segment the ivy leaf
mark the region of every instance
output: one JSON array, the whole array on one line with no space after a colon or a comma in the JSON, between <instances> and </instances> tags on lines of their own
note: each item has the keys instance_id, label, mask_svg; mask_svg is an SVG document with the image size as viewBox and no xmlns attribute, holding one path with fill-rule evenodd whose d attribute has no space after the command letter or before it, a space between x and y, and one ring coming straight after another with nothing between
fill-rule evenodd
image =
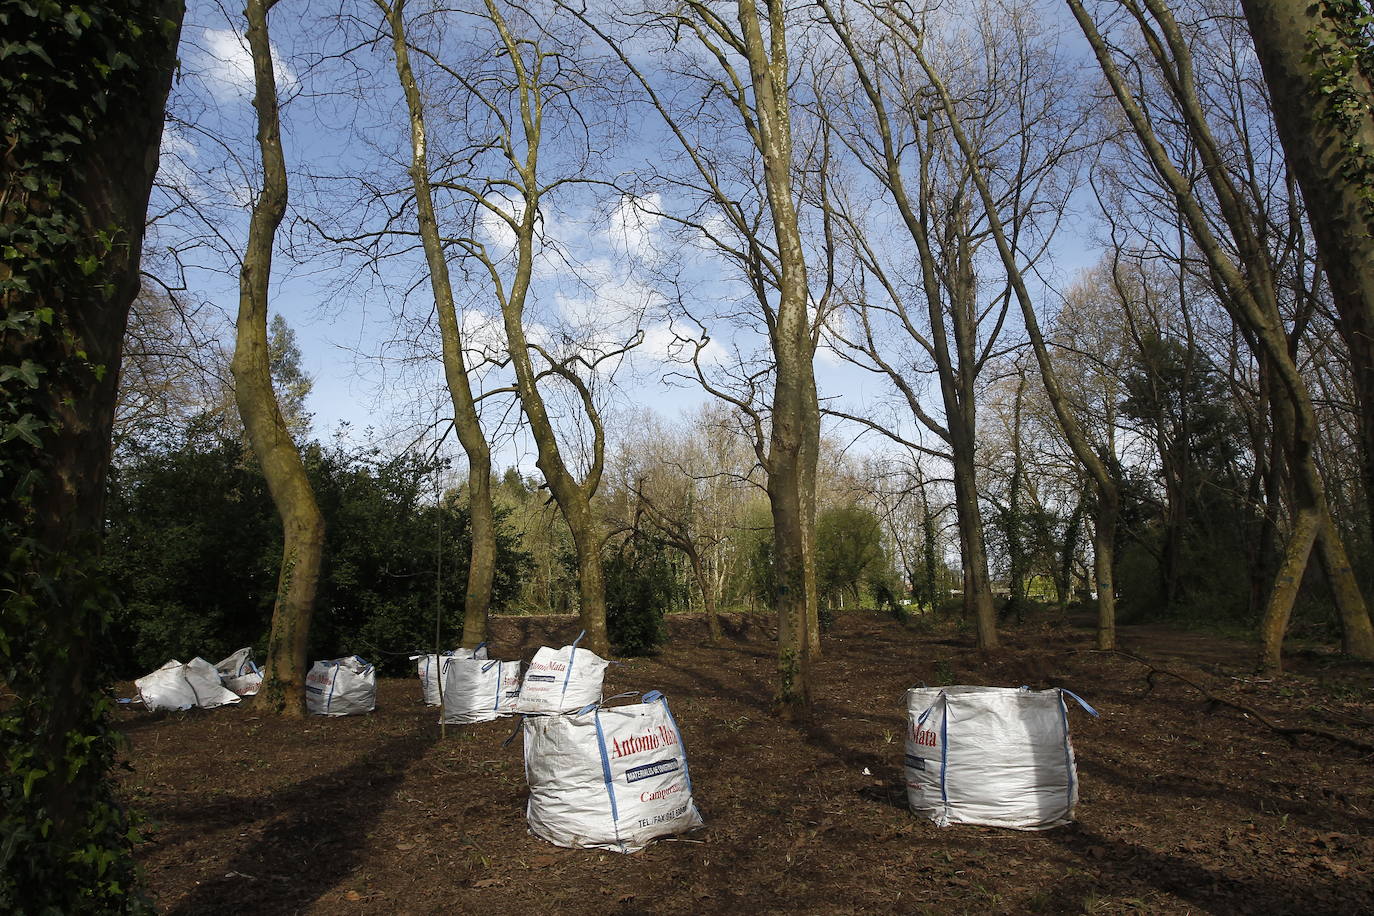
<instances>
[{"instance_id":1,"label":"ivy leaf","mask_svg":"<svg viewBox=\"0 0 1374 916\"><path fill-rule=\"evenodd\" d=\"M0 433L0 444L6 443L16 438L20 438L34 447L41 447L42 443L36 435L48 426L31 414L24 414L16 422L4 425Z\"/></svg>"},{"instance_id":2,"label":"ivy leaf","mask_svg":"<svg viewBox=\"0 0 1374 916\"><path fill-rule=\"evenodd\" d=\"M26 800L31 796L32 788L35 782L48 774L47 770L40 768L35 768L28 771L25 775L23 789L23 795Z\"/></svg>"}]
</instances>

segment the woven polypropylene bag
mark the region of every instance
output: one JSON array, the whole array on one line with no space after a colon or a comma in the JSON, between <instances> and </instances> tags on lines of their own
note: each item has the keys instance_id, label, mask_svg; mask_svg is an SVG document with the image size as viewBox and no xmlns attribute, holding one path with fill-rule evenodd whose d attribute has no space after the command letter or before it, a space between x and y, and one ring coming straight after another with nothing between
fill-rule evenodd
<instances>
[{"instance_id":1,"label":"woven polypropylene bag","mask_svg":"<svg viewBox=\"0 0 1374 916\"><path fill-rule=\"evenodd\" d=\"M307 708L310 713L329 716L340 716L367 713L375 710L376 688L376 676L374 667L356 655L338 659L316 662L307 676L306 683Z\"/></svg>"},{"instance_id":2,"label":"woven polypropylene bag","mask_svg":"<svg viewBox=\"0 0 1374 916\"><path fill-rule=\"evenodd\" d=\"M521 662L470 658L466 659L450 659L445 669L443 705L440 721L445 724L469 724L511 715L514 711L521 687Z\"/></svg>"},{"instance_id":3,"label":"woven polypropylene bag","mask_svg":"<svg viewBox=\"0 0 1374 916\"><path fill-rule=\"evenodd\" d=\"M441 684L447 663L454 659L488 659L487 643L483 643L472 649L459 648L440 654L417 655L410 658L417 662L417 673L421 683L424 702L430 706L441 706Z\"/></svg>"},{"instance_id":4,"label":"woven polypropylene bag","mask_svg":"<svg viewBox=\"0 0 1374 916\"><path fill-rule=\"evenodd\" d=\"M702 825L701 816L692 798L692 789L683 739L664 698L655 692L645 696L646 702L611 708L596 707L576 714L530 717L523 724L526 775L531 790L526 815L532 833L550 842L565 847L595 847L627 853L637 852L655 838L680 833Z\"/></svg>"},{"instance_id":5,"label":"woven polypropylene bag","mask_svg":"<svg viewBox=\"0 0 1374 916\"><path fill-rule=\"evenodd\" d=\"M555 714L575 711L602 701L602 686L605 671L609 663L590 651L578 648L575 641L572 645L557 649L542 647L537 651L525 675L516 711L525 714Z\"/></svg>"},{"instance_id":6,"label":"woven polypropylene bag","mask_svg":"<svg viewBox=\"0 0 1374 916\"><path fill-rule=\"evenodd\" d=\"M909 804L913 812L931 819L938 825L971 824L1029 830L1045 829L1071 822L1079 794L1064 691L968 686L951 686L939 688L913 688L907 692L907 728L905 770Z\"/></svg>"}]
</instances>

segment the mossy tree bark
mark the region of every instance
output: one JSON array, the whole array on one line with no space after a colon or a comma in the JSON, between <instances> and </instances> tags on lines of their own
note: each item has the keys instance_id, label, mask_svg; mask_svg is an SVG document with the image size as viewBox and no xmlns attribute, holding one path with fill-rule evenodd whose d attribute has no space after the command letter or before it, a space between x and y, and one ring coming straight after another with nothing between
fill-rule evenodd
<instances>
[{"instance_id":1,"label":"mossy tree bark","mask_svg":"<svg viewBox=\"0 0 1374 916\"><path fill-rule=\"evenodd\" d=\"M1276 394L1269 399L1276 436L1282 440L1284 457L1291 476L1292 526L1274 584L1268 593L1261 630L1261 666L1275 672L1281 670L1282 640L1313 544L1329 514L1324 485L1316 464L1317 421L1309 391L1291 352L1277 298L1277 277L1262 241L1266 229L1255 225L1227 166L1226 156L1213 135L1194 83L1190 46L1169 9L1159 0L1128 0L1124 5L1146 38L1145 50L1157 67L1173 109L1197 151L1222 222L1241 260L1237 265L1214 232L1212 215L1205 212L1197 194L1169 155L1118 66L1110 47L1079 0L1067 0L1134 134L1182 216L1192 238L1211 270L1221 301L1256 352L1257 358L1270 369ZM1361 594L1348 565L1337 562L1328 569L1342 618L1352 620L1369 617ZM1326 536L1338 541L1334 527Z\"/></svg>"},{"instance_id":2,"label":"mossy tree bark","mask_svg":"<svg viewBox=\"0 0 1374 916\"><path fill-rule=\"evenodd\" d=\"M276 0L247 0L248 44L253 63L258 143L264 182L252 209L247 246L242 261L235 351L231 365L237 402L248 439L259 462L283 527L284 545L261 688L256 703L261 710L288 717L304 717L308 637L323 558L324 524L296 444L292 439L272 386L267 329L269 290L275 232L285 212L288 192L286 166L281 142L279 110L267 17Z\"/></svg>"},{"instance_id":3,"label":"mossy tree bark","mask_svg":"<svg viewBox=\"0 0 1374 916\"><path fill-rule=\"evenodd\" d=\"M122 349L130 308L137 294L148 202L158 164L165 105L174 70L184 5L178 1L84 3L74 15L66 4L5 4L6 54L0 78L0 117L5 139L0 150L0 334L0 595L0 676L6 691L0 710L0 837L0 910L8 912L106 912L137 906L137 876L131 854L131 824L109 776L119 749L110 715L113 669L108 643L115 601L99 558Z\"/></svg>"}]
</instances>

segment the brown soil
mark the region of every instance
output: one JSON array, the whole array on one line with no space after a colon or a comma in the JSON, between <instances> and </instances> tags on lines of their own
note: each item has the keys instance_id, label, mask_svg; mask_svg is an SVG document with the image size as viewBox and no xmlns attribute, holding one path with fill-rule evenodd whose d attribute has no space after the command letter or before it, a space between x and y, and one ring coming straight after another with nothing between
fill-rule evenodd
<instances>
[{"instance_id":1,"label":"brown soil","mask_svg":"<svg viewBox=\"0 0 1374 916\"><path fill-rule=\"evenodd\" d=\"M823 646L813 723L795 728L768 714L774 654L769 628L758 619L735 621L723 646L710 647L700 619L672 618L672 640L661 656L611 667L604 693L659 688L667 695L686 742L696 799L708 826L693 837L661 842L634 856L554 847L528 834L524 823L525 787L519 739L504 747L512 719L440 732L413 679L382 680L373 715L290 723L257 715L250 706L168 715L125 709L121 724L131 740L122 791L147 819L139 856L158 907L168 913L955 913L1374 913L1374 788L1369 757L1321 738L1284 739L1236 711L1212 707L1196 691L1169 677L1147 686L1144 667L1120 656L1094 652L1089 630L1059 628L1006 634L1007 650L981 655L959 635L922 633L875 615L843 615ZM940 828L907 812L902 779L904 690L918 682L1067 687L1096 705L1103 718L1070 712L1082 793L1075 825L1037 833L970 827ZM1223 639L1154 628L1122 628L1123 646L1287 725L1306 724L1374 742L1374 670L1315 653L1295 658L1296 673L1277 680L1254 677L1249 647ZM498 619L497 655L529 659L540 644L565 645L578 629L572 619Z\"/></svg>"}]
</instances>

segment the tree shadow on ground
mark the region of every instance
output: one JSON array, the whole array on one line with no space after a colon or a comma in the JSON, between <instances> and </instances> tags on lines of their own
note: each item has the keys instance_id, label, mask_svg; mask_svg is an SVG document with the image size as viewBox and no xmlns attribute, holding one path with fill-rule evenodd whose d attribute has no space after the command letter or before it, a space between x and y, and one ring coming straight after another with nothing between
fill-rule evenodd
<instances>
[{"instance_id":1,"label":"tree shadow on ground","mask_svg":"<svg viewBox=\"0 0 1374 916\"><path fill-rule=\"evenodd\" d=\"M1078 822L1046 833L1049 837L1086 862L1097 862L1095 880L1062 882L1052 890L1042 909L1049 912L1079 912L1085 907L1084 898L1107 892L1115 896L1138 893L1150 887L1182 899L1213 914L1283 913L1310 914L1368 911L1370 888L1339 879L1298 882L1286 876L1267 881L1211 868L1183 856L1163 853L1134 843L1102 835Z\"/></svg>"},{"instance_id":2,"label":"tree shadow on ground","mask_svg":"<svg viewBox=\"0 0 1374 916\"><path fill-rule=\"evenodd\" d=\"M1132 773L1100 757L1078 759L1078 768L1090 778L1112 783L1129 792L1144 792L1173 799L1184 797L1202 798L1231 803L1258 813L1277 812L1290 818L1294 823L1303 824L1315 830L1330 830L1333 824L1346 821L1364 831L1374 829L1374 818L1349 811L1321 805L1310 799L1291 799L1225 784L1203 777L1180 772L1171 773L1166 777L1151 778L1143 772Z\"/></svg>"},{"instance_id":3,"label":"tree shadow on ground","mask_svg":"<svg viewBox=\"0 0 1374 916\"><path fill-rule=\"evenodd\" d=\"M390 802L395 790L405 779L408 766L423 756L432 743L426 736L405 735L392 738L348 766L300 781L268 796L224 800L209 811L198 812L194 820L199 827L246 827L264 818L272 817L255 845L217 867L220 877L200 883L193 892L169 910L170 914L196 914L221 910L231 901L234 909L292 912L304 907L334 886L358 865L365 845L361 841ZM182 811L175 820L186 822L186 814Z\"/></svg>"}]
</instances>

